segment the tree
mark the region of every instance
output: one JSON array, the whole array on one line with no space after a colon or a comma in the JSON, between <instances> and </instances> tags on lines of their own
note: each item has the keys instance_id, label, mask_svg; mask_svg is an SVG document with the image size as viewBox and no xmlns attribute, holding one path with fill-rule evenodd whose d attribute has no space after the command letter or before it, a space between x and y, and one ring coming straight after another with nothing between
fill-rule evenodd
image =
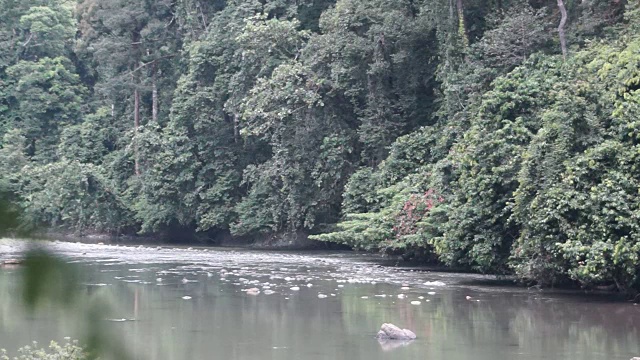
<instances>
[{"instance_id":1,"label":"tree","mask_svg":"<svg viewBox=\"0 0 640 360\"><path fill-rule=\"evenodd\" d=\"M15 104L11 110L11 126L21 128L28 141L28 154L40 161L50 161L56 159L56 148L62 128L76 124L81 121L81 109L86 91L74 69L73 64L65 57L50 58L46 57L34 62L23 60L6 69L7 79L9 83L13 84L10 94L11 103Z\"/></svg>"}]
</instances>

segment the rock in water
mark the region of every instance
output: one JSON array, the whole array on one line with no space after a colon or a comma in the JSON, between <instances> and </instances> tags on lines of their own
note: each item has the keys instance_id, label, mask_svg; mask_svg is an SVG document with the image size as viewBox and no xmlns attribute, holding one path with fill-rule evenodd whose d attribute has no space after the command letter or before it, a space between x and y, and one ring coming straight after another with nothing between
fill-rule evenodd
<instances>
[{"instance_id":1,"label":"rock in water","mask_svg":"<svg viewBox=\"0 0 640 360\"><path fill-rule=\"evenodd\" d=\"M402 340L412 340L416 339L416 334L411 331L406 329L402 329L392 324L384 323L381 328L376 337L379 339Z\"/></svg>"},{"instance_id":2,"label":"rock in water","mask_svg":"<svg viewBox=\"0 0 640 360\"><path fill-rule=\"evenodd\" d=\"M2 262L2 265L21 265L23 264L23 260L19 259L7 259Z\"/></svg>"},{"instance_id":3,"label":"rock in water","mask_svg":"<svg viewBox=\"0 0 640 360\"><path fill-rule=\"evenodd\" d=\"M251 289L247 289L246 292L249 295L255 296L259 294L260 294L260 290L257 288L249 288Z\"/></svg>"}]
</instances>

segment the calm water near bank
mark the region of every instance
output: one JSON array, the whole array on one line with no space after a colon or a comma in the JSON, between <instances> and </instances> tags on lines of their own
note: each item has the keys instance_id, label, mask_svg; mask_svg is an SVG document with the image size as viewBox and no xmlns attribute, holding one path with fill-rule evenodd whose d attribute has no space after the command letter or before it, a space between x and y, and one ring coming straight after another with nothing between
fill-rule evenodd
<instances>
[{"instance_id":1,"label":"calm water near bank","mask_svg":"<svg viewBox=\"0 0 640 360\"><path fill-rule=\"evenodd\" d=\"M275 360L324 359L343 359L534 360L542 359L627 360L640 354L640 306L608 297L487 285L485 276L415 271L379 266L370 256L344 252L275 252L229 249L200 249L110 246L54 242L46 245L80 267L84 276L82 290L88 299L98 297L109 303L102 320L105 326L130 347L136 359L271 359ZM34 340L45 345L51 340L82 336L75 323L57 311L41 312L35 315L26 314L21 308L18 295L20 268L0 269L0 347L12 352ZM411 343L395 342L380 343L374 337L382 322L389 322L414 331L419 338ZM0 258L17 256L24 243L10 240L0 240ZM244 290L255 287L262 291L256 296L248 295Z\"/></svg>"}]
</instances>

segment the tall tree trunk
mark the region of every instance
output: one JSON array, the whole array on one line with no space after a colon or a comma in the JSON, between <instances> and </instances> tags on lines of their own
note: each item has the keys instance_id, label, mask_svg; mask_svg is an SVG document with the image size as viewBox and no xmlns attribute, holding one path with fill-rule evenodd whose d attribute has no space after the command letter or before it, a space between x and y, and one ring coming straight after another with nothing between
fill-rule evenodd
<instances>
[{"instance_id":1,"label":"tall tree trunk","mask_svg":"<svg viewBox=\"0 0 640 360\"><path fill-rule=\"evenodd\" d=\"M239 130L240 124L240 118L238 114L236 113L235 112L233 121L234 123L234 142L237 143L240 135L240 128Z\"/></svg>"},{"instance_id":2,"label":"tall tree trunk","mask_svg":"<svg viewBox=\"0 0 640 360\"><path fill-rule=\"evenodd\" d=\"M154 62L152 69L152 121L157 124L158 116L158 101L157 78L157 64Z\"/></svg>"},{"instance_id":3,"label":"tall tree trunk","mask_svg":"<svg viewBox=\"0 0 640 360\"><path fill-rule=\"evenodd\" d=\"M453 24L454 20L454 9L453 0L449 0L449 15L452 22Z\"/></svg>"},{"instance_id":4,"label":"tall tree trunk","mask_svg":"<svg viewBox=\"0 0 640 360\"><path fill-rule=\"evenodd\" d=\"M458 31L463 40L464 45L466 48L469 44L468 36L467 32L466 23L464 15L464 7L463 0L457 0L458 25Z\"/></svg>"},{"instance_id":5,"label":"tall tree trunk","mask_svg":"<svg viewBox=\"0 0 640 360\"><path fill-rule=\"evenodd\" d=\"M140 102L139 91L136 86L134 93L134 167L136 175L140 175L139 156L139 151L137 141L138 130L140 125Z\"/></svg>"},{"instance_id":6,"label":"tall tree trunk","mask_svg":"<svg viewBox=\"0 0 640 360\"><path fill-rule=\"evenodd\" d=\"M563 0L556 0L561 13L561 20L558 29L563 57L566 61L567 55L567 48L565 32L564 28L566 24L567 20L567 11Z\"/></svg>"},{"instance_id":7,"label":"tall tree trunk","mask_svg":"<svg viewBox=\"0 0 640 360\"><path fill-rule=\"evenodd\" d=\"M135 175L140 175L140 160L138 142L137 136L140 124L140 96L138 87L140 83L139 67L141 62L141 55L139 52L139 46L141 39L140 30L138 28L132 32L132 48L135 60L132 65L132 81L134 89L134 136L133 140L134 154L134 169Z\"/></svg>"}]
</instances>

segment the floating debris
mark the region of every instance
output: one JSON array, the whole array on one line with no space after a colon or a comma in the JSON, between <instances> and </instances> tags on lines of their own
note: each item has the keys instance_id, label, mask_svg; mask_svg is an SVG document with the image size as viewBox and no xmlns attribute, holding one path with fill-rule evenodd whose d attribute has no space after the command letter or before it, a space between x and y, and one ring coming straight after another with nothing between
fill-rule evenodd
<instances>
[{"instance_id":1,"label":"floating debris","mask_svg":"<svg viewBox=\"0 0 640 360\"><path fill-rule=\"evenodd\" d=\"M190 300L193 298L190 296L183 296L182 299L185 300Z\"/></svg>"},{"instance_id":2,"label":"floating debris","mask_svg":"<svg viewBox=\"0 0 640 360\"><path fill-rule=\"evenodd\" d=\"M420 305L421 303L421 301L411 301L411 305Z\"/></svg>"},{"instance_id":3,"label":"floating debris","mask_svg":"<svg viewBox=\"0 0 640 360\"><path fill-rule=\"evenodd\" d=\"M291 287L290 290L295 291L299 291L300 289L299 287L295 286L293 287Z\"/></svg>"},{"instance_id":4,"label":"floating debris","mask_svg":"<svg viewBox=\"0 0 640 360\"><path fill-rule=\"evenodd\" d=\"M429 286L446 286L446 284L444 282L440 281L428 281L424 283L424 285Z\"/></svg>"},{"instance_id":5,"label":"floating debris","mask_svg":"<svg viewBox=\"0 0 640 360\"><path fill-rule=\"evenodd\" d=\"M327 298L328 296L324 294L318 294L317 297L321 299Z\"/></svg>"}]
</instances>

